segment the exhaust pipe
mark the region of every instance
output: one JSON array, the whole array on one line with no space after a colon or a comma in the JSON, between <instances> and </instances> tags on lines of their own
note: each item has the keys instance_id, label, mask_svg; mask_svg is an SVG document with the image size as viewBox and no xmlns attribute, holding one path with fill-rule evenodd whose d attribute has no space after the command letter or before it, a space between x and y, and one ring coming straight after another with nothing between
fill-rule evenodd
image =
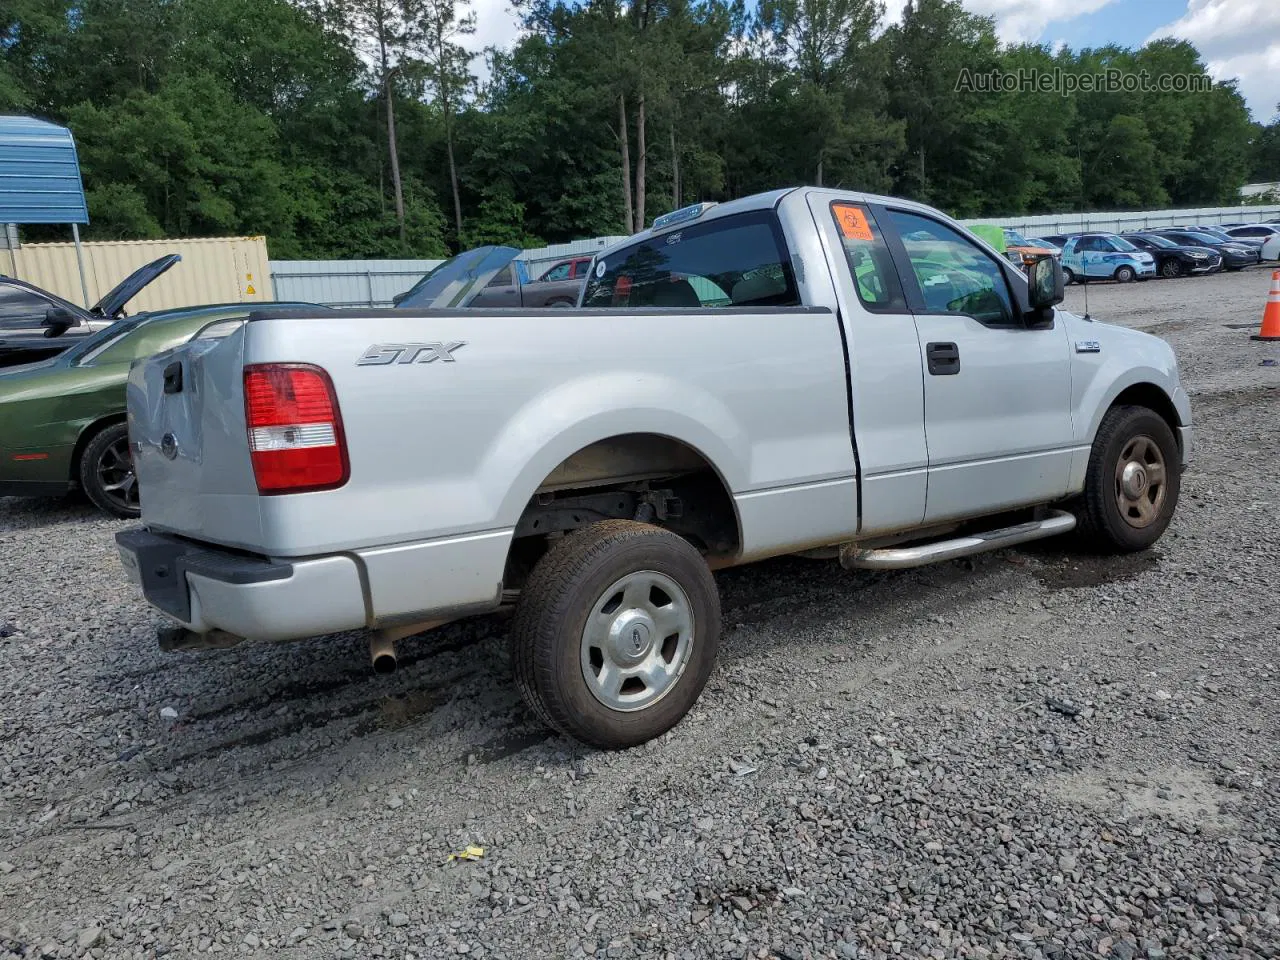
<instances>
[{"instance_id":1,"label":"exhaust pipe","mask_svg":"<svg viewBox=\"0 0 1280 960\"><path fill-rule=\"evenodd\" d=\"M377 631L370 635L370 654L372 666L375 673L381 675L390 675L396 671L398 664L395 639L381 631Z\"/></svg>"}]
</instances>

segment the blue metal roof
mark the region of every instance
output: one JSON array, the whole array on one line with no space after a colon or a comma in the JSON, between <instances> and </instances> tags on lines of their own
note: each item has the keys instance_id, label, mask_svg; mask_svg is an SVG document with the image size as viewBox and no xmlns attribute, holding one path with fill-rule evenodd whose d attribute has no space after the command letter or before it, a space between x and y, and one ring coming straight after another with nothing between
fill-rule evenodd
<instances>
[{"instance_id":1,"label":"blue metal roof","mask_svg":"<svg viewBox=\"0 0 1280 960\"><path fill-rule=\"evenodd\" d=\"M74 140L68 129L43 121L26 117L0 116L0 224L88 223L89 219Z\"/></svg>"}]
</instances>

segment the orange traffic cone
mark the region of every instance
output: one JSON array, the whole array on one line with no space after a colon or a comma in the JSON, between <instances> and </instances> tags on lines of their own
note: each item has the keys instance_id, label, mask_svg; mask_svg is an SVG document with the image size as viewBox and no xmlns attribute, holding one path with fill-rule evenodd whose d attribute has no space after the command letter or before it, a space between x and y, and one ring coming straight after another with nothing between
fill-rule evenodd
<instances>
[{"instance_id":1,"label":"orange traffic cone","mask_svg":"<svg viewBox=\"0 0 1280 960\"><path fill-rule=\"evenodd\" d=\"M1272 273L1272 281L1259 332L1250 339L1265 341L1273 341L1280 340L1280 270Z\"/></svg>"}]
</instances>

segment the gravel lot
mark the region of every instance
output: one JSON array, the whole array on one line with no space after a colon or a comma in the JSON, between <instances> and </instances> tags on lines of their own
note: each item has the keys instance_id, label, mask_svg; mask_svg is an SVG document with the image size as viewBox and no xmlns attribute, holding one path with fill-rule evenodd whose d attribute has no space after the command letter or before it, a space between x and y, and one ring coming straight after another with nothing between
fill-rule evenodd
<instances>
[{"instance_id":1,"label":"gravel lot","mask_svg":"<svg viewBox=\"0 0 1280 960\"><path fill-rule=\"evenodd\" d=\"M519 703L507 665L500 617L456 625L402 644L402 669L390 679L371 675L363 642L354 636L219 652L161 655L152 636L158 620L122 576L112 548L116 525L76 501L0 501L0 957L508 957L1084 957L1270 957L1280 955L1280 554L1277 431L1280 409L1280 346L1253 343L1271 271L1087 289L1092 316L1151 330L1176 346L1196 410L1196 451L1173 527L1154 552L1118 560L1085 557L1056 542L903 573L842 572L838 565L790 558L721 574L727 634L720 664L695 712L664 739L626 754L596 754L539 729ZM482 861L446 864L445 857L473 843L486 848ZM1083 312L1084 289L1071 287L1067 307Z\"/></svg>"}]
</instances>

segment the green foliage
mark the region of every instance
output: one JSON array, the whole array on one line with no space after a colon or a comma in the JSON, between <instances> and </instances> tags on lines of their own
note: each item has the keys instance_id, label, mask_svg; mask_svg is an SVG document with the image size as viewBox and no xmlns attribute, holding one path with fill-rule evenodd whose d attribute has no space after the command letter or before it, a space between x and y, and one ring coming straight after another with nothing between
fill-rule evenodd
<instances>
[{"instance_id":1,"label":"green foliage","mask_svg":"<svg viewBox=\"0 0 1280 960\"><path fill-rule=\"evenodd\" d=\"M463 47L474 21L467 0L6 0L0 13L0 110L27 112L70 124L77 137L93 220L88 236L119 238L265 233L275 257L434 257L481 242L535 245L623 231L625 205L642 202L641 220L685 204L808 182L899 195L930 202L958 216L1231 202L1243 181L1280 181L1280 117L1252 124L1234 83L1216 83L1205 93L962 90L959 74L1024 70L1080 77L1106 70L1204 77L1205 65L1190 43L1162 39L1138 49L1051 50L1037 45L1001 46L989 19L971 14L956 0L910 0L897 24L886 28L880 0L876 0L521 0L525 33L512 50L487 52L487 82L476 88L474 59ZM388 99L394 110L405 223L397 222L387 119ZM379 16L390 48L384 62L370 23Z\"/></svg>"}]
</instances>

